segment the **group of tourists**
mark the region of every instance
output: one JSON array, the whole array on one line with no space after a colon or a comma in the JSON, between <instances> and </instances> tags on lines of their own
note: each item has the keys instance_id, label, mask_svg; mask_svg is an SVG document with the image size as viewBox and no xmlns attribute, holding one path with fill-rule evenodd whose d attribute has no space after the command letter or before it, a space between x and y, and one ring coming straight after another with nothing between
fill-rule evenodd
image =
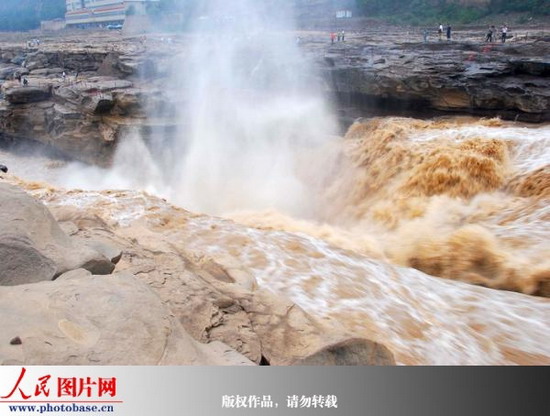
<instances>
[{"instance_id":1,"label":"group of tourists","mask_svg":"<svg viewBox=\"0 0 550 416\"><path fill-rule=\"evenodd\" d=\"M441 23L440 23L437 30L439 42L443 40L443 34L445 33L448 41L450 41L452 37L452 29L450 23L445 26ZM485 42L496 42L498 34L496 28L493 24L489 29L486 35ZM500 30L500 39L504 44L509 37L508 33L509 29L505 23ZM426 43L428 40L429 30L425 29L423 33L424 42Z\"/></svg>"},{"instance_id":2,"label":"group of tourists","mask_svg":"<svg viewBox=\"0 0 550 416\"><path fill-rule=\"evenodd\" d=\"M27 48L34 48L40 46L40 39L36 38L29 40L26 42Z\"/></svg>"},{"instance_id":3,"label":"group of tourists","mask_svg":"<svg viewBox=\"0 0 550 416\"><path fill-rule=\"evenodd\" d=\"M339 42L344 42L345 40L345 32L346 31L342 30L337 33L333 32L331 32L330 36L332 45L336 40Z\"/></svg>"},{"instance_id":4,"label":"group of tourists","mask_svg":"<svg viewBox=\"0 0 550 416\"><path fill-rule=\"evenodd\" d=\"M485 41L491 43L496 41L497 37L497 30L496 28L493 24L489 29L486 36ZM501 27L500 32L500 38L503 44L504 43L505 43L508 38L508 28L506 24L505 24Z\"/></svg>"}]
</instances>

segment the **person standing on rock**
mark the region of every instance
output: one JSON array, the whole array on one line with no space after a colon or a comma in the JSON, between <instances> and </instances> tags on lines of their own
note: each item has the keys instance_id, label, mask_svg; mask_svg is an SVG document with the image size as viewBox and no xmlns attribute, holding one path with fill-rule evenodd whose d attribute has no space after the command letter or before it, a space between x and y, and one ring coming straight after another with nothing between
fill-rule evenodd
<instances>
[{"instance_id":1,"label":"person standing on rock","mask_svg":"<svg viewBox=\"0 0 550 416\"><path fill-rule=\"evenodd\" d=\"M507 38L508 27L505 23L501 30L501 37L502 43L505 43Z\"/></svg>"},{"instance_id":2,"label":"person standing on rock","mask_svg":"<svg viewBox=\"0 0 550 416\"><path fill-rule=\"evenodd\" d=\"M331 41L331 43L334 44L336 38L336 34L333 32L332 31L330 35Z\"/></svg>"},{"instance_id":3,"label":"person standing on rock","mask_svg":"<svg viewBox=\"0 0 550 416\"><path fill-rule=\"evenodd\" d=\"M493 36L495 31L495 27L493 26L491 26L488 31L486 37L485 41L488 42L492 43L493 41Z\"/></svg>"},{"instance_id":4,"label":"person standing on rock","mask_svg":"<svg viewBox=\"0 0 550 416\"><path fill-rule=\"evenodd\" d=\"M343 29L341 32L341 37L343 43L345 40L345 32Z\"/></svg>"},{"instance_id":5,"label":"person standing on rock","mask_svg":"<svg viewBox=\"0 0 550 416\"><path fill-rule=\"evenodd\" d=\"M450 41L451 39L451 35L452 29L450 24L447 24L446 33L447 40Z\"/></svg>"},{"instance_id":6,"label":"person standing on rock","mask_svg":"<svg viewBox=\"0 0 550 416\"><path fill-rule=\"evenodd\" d=\"M423 33L423 37L424 43L427 43L428 41L429 30L427 29L428 28L424 29Z\"/></svg>"},{"instance_id":7,"label":"person standing on rock","mask_svg":"<svg viewBox=\"0 0 550 416\"><path fill-rule=\"evenodd\" d=\"M440 22L438 29L438 33L439 41L443 40L442 39L443 30L443 26Z\"/></svg>"}]
</instances>

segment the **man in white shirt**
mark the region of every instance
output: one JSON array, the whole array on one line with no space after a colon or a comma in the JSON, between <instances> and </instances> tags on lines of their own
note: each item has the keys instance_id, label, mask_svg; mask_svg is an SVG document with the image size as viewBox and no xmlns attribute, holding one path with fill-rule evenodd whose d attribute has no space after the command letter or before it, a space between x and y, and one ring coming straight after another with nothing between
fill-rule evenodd
<instances>
[{"instance_id":1,"label":"man in white shirt","mask_svg":"<svg viewBox=\"0 0 550 416\"><path fill-rule=\"evenodd\" d=\"M502 34L501 36L502 40L502 43L504 43L506 42L508 29L506 24L505 23L501 30Z\"/></svg>"}]
</instances>

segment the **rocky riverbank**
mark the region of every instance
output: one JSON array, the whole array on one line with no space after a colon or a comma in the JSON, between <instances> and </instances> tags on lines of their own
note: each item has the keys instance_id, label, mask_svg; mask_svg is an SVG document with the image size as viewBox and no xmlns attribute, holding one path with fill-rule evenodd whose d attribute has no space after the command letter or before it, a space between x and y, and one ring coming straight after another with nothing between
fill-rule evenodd
<instances>
[{"instance_id":1,"label":"rocky riverbank","mask_svg":"<svg viewBox=\"0 0 550 416\"><path fill-rule=\"evenodd\" d=\"M22 244L0 246L2 259L8 249L13 262L1 272L0 301L7 312L0 317L4 335L0 346L0 362L6 364L272 364L393 364L423 364L546 364L550 362L546 333L549 303L546 299L476 286L429 276L413 269L396 267L382 260L341 249L315 238L279 231L260 231L224 219L191 213L142 192L122 191L91 192L56 189L43 184L25 182L3 173L1 180L2 240L7 235ZM30 280L25 271L29 262L52 265L38 283ZM96 259L95 264L71 254L84 252L82 247ZM45 232L34 233L34 222L39 221ZM63 245L64 251L57 258L52 248ZM60 267L71 258L71 267ZM108 267L90 267L101 263Z\"/></svg>"},{"instance_id":2,"label":"rocky riverbank","mask_svg":"<svg viewBox=\"0 0 550 416\"><path fill-rule=\"evenodd\" d=\"M148 137L156 129L163 129L164 133L175 130L181 121L174 117L178 107L185 102L185 97L174 96L169 75L175 71L173 57L176 53L184 53L192 38L188 36L173 36L125 37L121 34L103 32L77 33L65 36L45 38L38 47L27 48L23 38L7 37L0 45L0 82L2 86L2 99L0 103L0 137L6 140L30 139L52 146L71 158L104 166L109 165L118 140L136 127L142 136ZM439 114L469 114L531 122L550 121L550 39L543 32L519 33L507 45L482 43L483 32L457 32L453 42L439 42L432 38L428 43L422 43L419 33L409 32L406 36L388 35L387 31L369 30L347 34L346 42L331 44L326 33L300 32L300 48L316 63L323 77L326 90L331 95L344 123L350 123L355 117L373 114L433 116ZM18 75L29 81L24 87L16 79ZM261 40L255 39L251 47L261 47Z\"/></svg>"},{"instance_id":3,"label":"rocky riverbank","mask_svg":"<svg viewBox=\"0 0 550 416\"><path fill-rule=\"evenodd\" d=\"M3 99L0 103L0 133L5 140L31 139L52 146L71 158L104 166L109 164L118 139L124 135L128 128L147 125L145 117L145 102L155 106L162 95L149 81L150 77L163 78L161 63L155 59L155 52L147 53L144 45L136 38L123 38L119 35L98 33L65 38L45 39L39 47L28 48L13 40L0 46L1 53L0 76L2 84ZM15 79L19 76L28 81L28 85L23 85ZM158 51L165 57L170 56L168 51Z\"/></svg>"},{"instance_id":4,"label":"rocky riverbank","mask_svg":"<svg viewBox=\"0 0 550 416\"><path fill-rule=\"evenodd\" d=\"M283 365L297 364L340 365L393 364L393 356L384 346L329 325L303 311L299 306L260 287L254 276L228 255L214 256L186 250L180 243L176 247L167 233L166 240L158 231L168 225L182 225L197 217L182 210L161 214L159 224L129 229L125 227L141 217L136 211L104 216L73 201L60 199L58 206L51 205L56 219L45 206L23 191L20 186L51 198L56 191L2 174L0 178L0 256L2 263L0 274L0 301L4 312L1 317L0 364L39 364L43 365L70 364L122 364ZM153 212L158 201L145 195L136 194L148 211ZM106 193L107 200L115 201L118 195ZM114 230L124 224L122 234Z\"/></svg>"},{"instance_id":5,"label":"rocky riverbank","mask_svg":"<svg viewBox=\"0 0 550 416\"><path fill-rule=\"evenodd\" d=\"M345 43L340 42L329 46L315 38L304 37L304 47L309 50L321 49L324 54L318 65L322 67L330 91L337 96L338 105L344 115L355 117L366 113L405 114L428 116L447 114L468 114L530 122L550 121L550 36L545 36L543 30L537 33L516 32L516 38L506 44L482 42L484 31L470 31L454 32L452 41L438 41L435 34L428 35L427 42L423 42L420 30L394 34L390 28L386 31L353 33L347 36Z\"/></svg>"}]
</instances>

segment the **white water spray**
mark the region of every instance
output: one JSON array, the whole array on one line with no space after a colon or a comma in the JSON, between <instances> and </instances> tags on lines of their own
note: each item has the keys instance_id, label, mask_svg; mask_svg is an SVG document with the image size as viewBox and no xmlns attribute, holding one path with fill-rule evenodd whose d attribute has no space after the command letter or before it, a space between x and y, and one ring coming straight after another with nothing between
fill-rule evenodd
<instances>
[{"instance_id":1,"label":"white water spray","mask_svg":"<svg viewBox=\"0 0 550 416\"><path fill-rule=\"evenodd\" d=\"M290 11L274 7L268 2L250 0L208 1L198 12L191 33L187 36L185 50L174 59L173 75L167 84L178 108L178 128L175 140L166 140L158 135L147 142L136 133L128 135L118 147L113 166L108 172L94 173L94 169L84 169L86 188L120 188L143 189L164 197L188 209L213 214L221 214L241 210L275 209L293 216L310 216L314 207L313 185L304 178L318 178L324 167L307 157L325 143L334 131L335 124L322 91L321 79L305 57L296 38ZM149 116L153 119L160 119L164 116L151 109ZM82 183L69 183L65 185L82 187ZM78 174L78 182L84 178Z\"/></svg>"},{"instance_id":2,"label":"white water spray","mask_svg":"<svg viewBox=\"0 0 550 416\"><path fill-rule=\"evenodd\" d=\"M182 156L179 167L169 186L172 192L171 199L186 207L203 212L221 214L235 210L275 208L296 215L306 215L314 198L308 192L309 187L297 175L298 156L322 144L332 128L332 121L319 87L315 82L314 71L303 56L292 32L291 19L287 12L279 9L276 14L269 7L269 2L243 1L212 1L202 12L207 19L198 19L193 31L191 53L180 56L176 83L189 102L181 111L180 118L189 120L189 124L180 129L176 149Z\"/></svg>"}]
</instances>

